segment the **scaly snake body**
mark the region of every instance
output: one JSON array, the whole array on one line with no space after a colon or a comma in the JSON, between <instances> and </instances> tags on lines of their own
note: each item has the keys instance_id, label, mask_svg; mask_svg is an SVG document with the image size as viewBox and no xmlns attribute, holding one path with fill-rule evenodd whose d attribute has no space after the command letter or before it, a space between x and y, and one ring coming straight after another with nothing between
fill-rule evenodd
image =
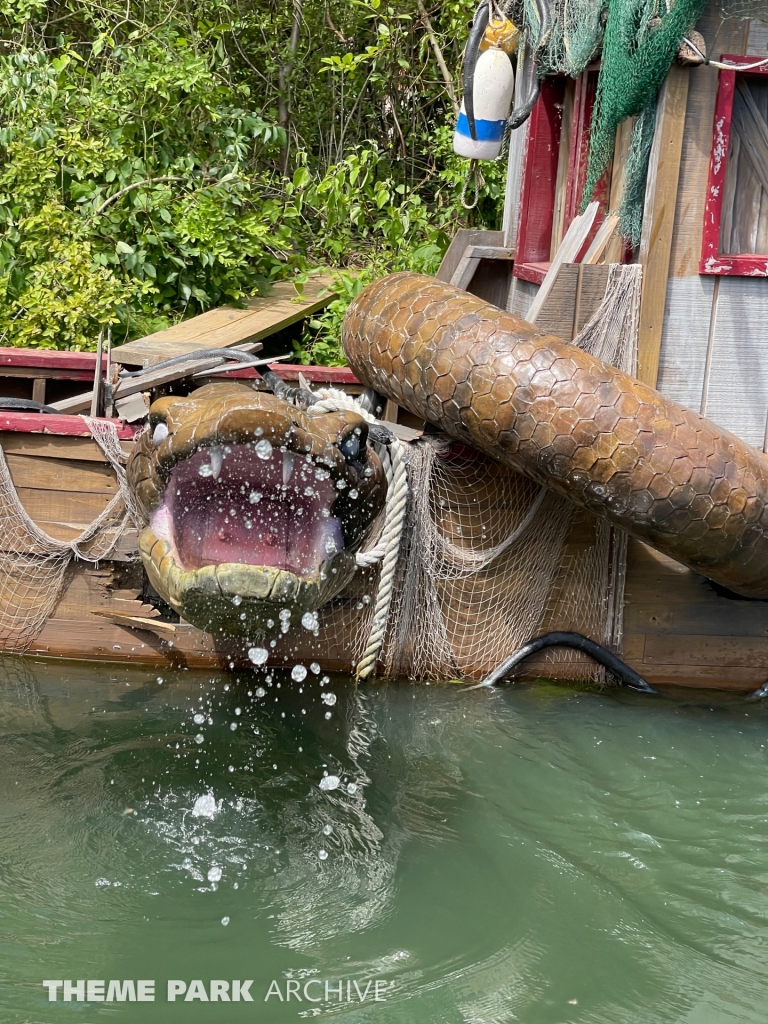
<instances>
[{"instance_id":1,"label":"scaly snake body","mask_svg":"<svg viewBox=\"0 0 768 1024\"><path fill-rule=\"evenodd\" d=\"M402 272L372 283L354 300L344 321L343 344L352 369L363 382L452 436L507 464L727 588L747 597L768 598L768 458L729 432L608 364L465 292L431 278Z\"/></svg>"}]
</instances>

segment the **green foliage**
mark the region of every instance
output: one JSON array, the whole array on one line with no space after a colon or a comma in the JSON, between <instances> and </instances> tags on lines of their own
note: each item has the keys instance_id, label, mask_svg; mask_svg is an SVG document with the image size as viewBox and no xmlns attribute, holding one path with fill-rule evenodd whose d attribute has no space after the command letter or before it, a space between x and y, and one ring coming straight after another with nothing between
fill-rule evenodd
<instances>
[{"instance_id":1,"label":"green foliage","mask_svg":"<svg viewBox=\"0 0 768 1024\"><path fill-rule=\"evenodd\" d=\"M308 328L299 356L326 362L339 362L338 328L346 305L367 279L398 268L433 273L453 231L465 221L459 198L467 165L451 152L453 114L414 0L394 9L376 0L304 0L295 49L291 46L292 6L229 0L201 0L180 6L169 0L79 2L75 0L0 0L0 22L6 44L0 59L0 344L69 348L93 347L100 328L111 324L116 342L155 330L207 308L265 290L276 278L301 277L316 265L338 268L339 295ZM457 68L474 2L456 0L433 15L448 62ZM501 166L490 166L478 221L495 227L503 188Z\"/></svg>"}]
</instances>

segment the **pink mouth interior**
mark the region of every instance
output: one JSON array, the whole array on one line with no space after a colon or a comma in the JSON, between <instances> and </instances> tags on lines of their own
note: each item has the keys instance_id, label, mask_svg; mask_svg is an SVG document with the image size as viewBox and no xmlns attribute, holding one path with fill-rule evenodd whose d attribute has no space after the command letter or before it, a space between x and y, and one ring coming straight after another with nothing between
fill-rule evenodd
<instances>
[{"instance_id":1,"label":"pink mouth interior","mask_svg":"<svg viewBox=\"0 0 768 1024\"><path fill-rule=\"evenodd\" d=\"M261 458L250 444L236 444L215 448L203 448L173 468L161 506L153 513L150 524L157 537L167 540L179 565L187 571L212 564L233 563L275 567L305 577L316 574L322 562L344 548L340 521L329 514L337 492L332 480L327 478L327 470L302 456L273 449L268 459Z\"/></svg>"}]
</instances>

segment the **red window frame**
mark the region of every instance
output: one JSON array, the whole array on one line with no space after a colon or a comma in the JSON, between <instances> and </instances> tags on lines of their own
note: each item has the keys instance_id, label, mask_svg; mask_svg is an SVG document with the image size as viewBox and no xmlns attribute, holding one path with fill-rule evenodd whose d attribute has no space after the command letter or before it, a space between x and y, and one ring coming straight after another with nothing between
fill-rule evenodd
<instances>
[{"instance_id":1,"label":"red window frame","mask_svg":"<svg viewBox=\"0 0 768 1024\"><path fill-rule=\"evenodd\" d=\"M540 284L549 268L556 197L555 193L562 131L563 106L567 80L564 76L553 76L542 80L540 97L531 114L524 153L520 197L520 213L513 273L515 277ZM576 79L567 174L563 234L578 213L586 177L591 121L596 94L598 65L592 65ZM610 175L606 173L596 187L593 198L600 202L600 209L591 233L583 245L579 259L587 249L608 209L610 197Z\"/></svg>"},{"instance_id":2,"label":"red window frame","mask_svg":"<svg viewBox=\"0 0 768 1024\"><path fill-rule=\"evenodd\" d=\"M750 276L768 276L768 254L729 254L720 252L720 241L723 204L729 157L733 106L737 74L768 75L768 67L752 69L748 72L720 69L713 125L713 136L706 197L702 238L702 249L699 272L704 275ZM722 55L721 60L742 64L755 63L755 56L733 55Z\"/></svg>"}]
</instances>

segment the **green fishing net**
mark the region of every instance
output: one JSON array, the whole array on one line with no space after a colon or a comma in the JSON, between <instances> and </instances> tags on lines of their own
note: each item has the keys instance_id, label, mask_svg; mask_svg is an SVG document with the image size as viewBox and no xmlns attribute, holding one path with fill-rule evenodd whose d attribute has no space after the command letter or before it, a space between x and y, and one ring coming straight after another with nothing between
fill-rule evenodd
<instances>
[{"instance_id":1,"label":"green fishing net","mask_svg":"<svg viewBox=\"0 0 768 1024\"><path fill-rule=\"evenodd\" d=\"M704 7L706 0L677 0L668 12L664 0L608 0L608 16L604 36L596 101L592 121L588 168L582 206L586 206L613 154L616 129L623 120L648 110L655 101L684 35L689 32ZM625 194L624 221L633 223L629 237L640 238L636 220L642 209L642 193L637 175L650 149L649 113L636 122L632 145L635 179L633 184L635 205L639 202L638 212L630 212Z\"/></svg>"}]
</instances>

